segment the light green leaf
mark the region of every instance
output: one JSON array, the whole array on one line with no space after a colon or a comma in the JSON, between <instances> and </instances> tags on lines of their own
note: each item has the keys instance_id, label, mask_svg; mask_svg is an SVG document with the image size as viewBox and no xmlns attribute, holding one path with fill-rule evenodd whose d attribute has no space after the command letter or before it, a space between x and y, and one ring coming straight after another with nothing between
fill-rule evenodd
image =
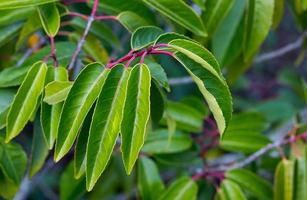
<instances>
[{"instance_id":1,"label":"light green leaf","mask_svg":"<svg viewBox=\"0 0 307 200\"><path fill-rule=\"evenodd\" d=\"M51 4L47 4L39 6L37 10L38 10L39 16L43 27L48 36L53 37L56 35L59 29L60 25L60 17L59 12L57 8L55 3L49 3Z\"/></svg>"},{"instance_id":2,"label":"light green leaf","mask_svg":"<svg viewBox=\"0 0 307 200\"><path fill-rule=\"evenodd\" d=\"M294 195L294 161L287 160L283 159L278 165L276 168L274 182L274 200L292 200Z\"/></svg>"},{"instance_id":3,"label":"light green leaf","mask_svg":"<svg viewBox=\"0 0 307 200\"><path fill-rule=\"evenodd\" d=\"M41 169L44 164L46 159L48 155L48 145L44 136L44 134L40 123L40 117L38 114L34 122L34 130L32 143L31 156L30 167L29 172L29 176L32 177Z\"/></svg>"},{"instance_id":4,"label":"light green leaf","mask_svg":"<svg viewBox=\"0 0 307 200\"><path fill-rule=\"evenodd\" d=\"M165 188L165 187L162 181L157 167L155 163L150 159L146 157L141 157L138 162L138 179L137 184L138 182L138 188L140 195L141 199L152 200L156 200L161 194Z\"/></svg>"},{"instance_id":5,"label":"light green leaf","mask_svg":"<svg viewBox=\"0 0 307 200\"><path fill-rule=\"evenodd\" d=\"M194 11L194 10L183 1L173 0L142 0L151 7L157 10L161 13L180 25L197 35L204 37L208 36L207 35L203 24L200 18Z\"/></svg>"},{"instance_id":6,"label":"light green leaf","mask_svg":"<svg viewBox=\"0 0 307 200\"><path fill-rule=\"evenodd\" d=\"M49 3L59 1L57 0L8 0L10 1L4 0L0 0L0 10L13 9L24 7L30 7L39 5Z\"/></svg>"},{"instance_id":7,"label":"light green leaf","mask_svg":"<svg viewBox=\"0 0 307 200\"><path fill-rule=\"evenodd\" d=\"M22 84L18 90L8 114L7 119L6 142L8 142L19 134L30 119L32 114L36 108L37 102L43 90L45 78L47 71L47 67L45 63L41 62L36 62L31 68L28 72Z\"/></svg>"},{"instance_id":8,"label":"light green leaf","mask_svg":"<svg viewBox=\"0 0 307 200\"><path fill-rule=\"evenodd\" d=\"M226 179L222 181L222 183L216 194L215 199L216 200L246 200L246 198L240 187L235 183L230 180Z\"/></svg>"},{"instance_id":9,"label":"light green leaf","mask_svg":"<svg viewBox=\"0 0 307 200\"><path fill-rule=\"evenodd\" d=\"M0 22L0 26L4 26L15 22L18 21L26 19L29 15L30 12L31 14L34 10L34 8L28 7L30 8L25 8L13 10L9 10L1 11Z\"/></svg>"},{"instance_id":10,"label":"light green leaf","mask_svg":"<svg viewBox=\"0 0 307 200\"><path fill-rule=\"evenodd\" d=\"M150 113L150 98L151 76L150 72L146 64L138 65L133 67L130 73L130 77L128 82L127 91L127 96L125 104L124 109L123 121L121 125L121 136L122 140L121 149L125 168L127 173L130 174L132 170L137 158L140 151L144 143L145 136L147 125L149 119Z\"/></svg>"},{"instance_id":11,"label":"light green leaf","mask_svg":"<svg viewBox=\"0 0 307 200\"><path fill-rule=\"evenodd\" d=\"M169 140L169 134L168 130L164 129L154 131L148 134L146 138L145 143L142 149L142 151L147 153L154 154L165 154L181 152L188 149L192 146L192 142L188 135L183 134L180 132L175 132L172 136L171 140Z\"/></svg>"},{"instance_id":12,"label":"light green leaf","mask_svg":"<svg viewBox=\"0 0 307 200\"><path fill-rule=\"evenodd\" d=\"M205 8L206 8L202 17L203 20L206 28L209 35L212 35L219 26L222 21L228 13L232 6L234 2L234 0L206 0L205 4Z\"/></svg>"},{"instance_id":13,"label":"light green leaf","mask_svg":"<svg viewBox=\"0 0 307 200\"><path fill-rule=\"evenodd\" d=\"M307 189L306 191L307 185L307 148L305 145L304 151L302 156L297 158L295 162L295 184L294 182L295 189L294 200L296 200L307 199Z\"/></svg>"},{"instance_id":14,"label":"light green leaf","mask_svg":"<svg viewBox=\"0 0 307 200\"><path fill-rule=\"evenodd\" d=\"M51 105L53 105L61 102L65 100L73 84L73 82L67 81L53 81L46 85L45 90L45 95L43 101Z\"/></svg>"},{"instance_id":15,"label":"light green leaf","mask_svg":"<svg viewBox=\"0 0 307 200\"><path fill-rule=\"evenodd\" d=\"M274 0L274 8L273 21L272 26L275 30L277 28L280 23L282 19L284 14L285 4L285 0Z\"/></svg>"},{"instance_id":16,"label":"light green leaf","mask_svg":"<svg viewBox=\"0 0 307 200\"><path fill-rule=\"evenodd\" d=\"M52 149L55 141L57 137L58 128L59 124L59 120L61 113L63 103L58 103L54 105L50 105L46 103L42 102L41 107L41 123L44 135L48 145L49 149ZM46 79L46 84L51 82L54 81L68 81L68 74L66 69L62 67L53 68L55 67L49 67L47 72Z\"/></svg>"},{"instance_id":17,"label":"light green leaf","mask_svg":"<svg viewBox=\"0 0 307 200\"><path fill-rule=\"evenodd\" d=\"M106 81L102 88L101 92L98 98L92 120L87 147L86 162L86 174L87 190L91 191L107 165L110 158L117 139L120 129L120 125L122 121L124 109L126 95L127 89L127 84L129 77L130 73L130 69L125 69L123 65L117 65L110 70L108 69L109 74Z\"/></svg>"},{"instance_id":18,"label":"light green leaf","mask_svg":"<svg viewBox=\"0 0 307 200\"><path fill-rule=\"evenodd\" d=\"M257 52L259 48L269 32L270 28L272 24L274 9L274 0L250 0L248 4L247 19L246 23L247 23L246 29L244 55L245 61L249 61Z\"/></svg>"},{"instance_id":19,"label":"light green leaf","mask_svg":"<svg viewBox=\"0 0 307 200\"><path fill-rule=\"evenodd\" d=\"M12 142L8 144L4 143L4 139L0 136L0 168L4 175L18 185L24 175L26 169L27 159L26 153L24 151L20 145Z\"/></svg>"},{"instance_id":20,"label":"light green leaf","mask_svg":"<svg viewBox=\"0 0 307 200\"><path fill-rule=\"evenodd\" d=\"M191 76L197 85L199 89L203 95L208 104L211 111L217 123L218 128L221 135L223 134L231 118L232 112L232 100L230 92L228 87L224 79L221 74L219 66L216 60L212 54L197 43L186 40L179 39L169 42L170 47L176 50L174 57L181 63Z\"/></svg>"},{"instance_id":21,"label":"light green leaf","mask_svg":"<svg viewBox=\"0 0 307 200\"><path fill-rule=\"evenodd\" d=\"M238 184L238 185L244 189L245 189L251 193L251 194L259 199L266 200L271 200L273 197L273 193L271 184L265 180L253 173L247 170L243 169L235 169L226 172L226 178L227 178Z\"/></svg>"},{"instance_id":22,"label":"light green leaf","mask_svg":"<svg viewBox=\"0 0 307 200\"><path fill-rule=\"evenodd\" d=\"M148 22L142 17L133 12L129 11L123 11L125 12L121 12L117 17L118 20L128 31L133 32L137 29L143 26L146 26L150 25L149 22Z\"/></svg>"},{"instance_id":23,"label":"light green leaf","mask_svg":"<svg viewBox=\"0 0 307 200\"><path fill-rule=\"evenodd\" d=\"M173 182L169 187L162 195L159 199L160 200L188 200L186 199L192 200L196 200L198 187L197 188L197 184L194 181L187 177L182 177Z\"/></svg>"},{"instance_id":24,"label":"light green leaf","mask_svg":"<svg viewBox=\"0 0 307 200\"><path fill-rule=\"evenodd\" d=\"M154 42L163 32L160 28L153 26L144 26L146 27L142 27L138 28L135 32L134 31L131 37L131 48L135 50L138 50L146 47L154 43Z\"/></svg>"},{"instance_id":25,"label":"light green leaf","mask_svg":"<svg viewBox=\"0 0 307 200\"><path fill-rule=\"evenodd\" d=\"M172 41L172 40L179 39L184 39L189 40L189 38L183 35L173 32L169 32L167 33L161 34L156 40L154 44L166 44Z\"/></svg>"},{"instance_id":26,"label":"light green leaf","mask_svg":"<svg viewBox=\"0 0 307 200\"><path fill-rule=\"evenodd\" d=\"M21 23L16 23L5 27L1 27L0 32L0 47L2 46L15 37L19 30L21 29L22 25Z\"/></svg>"},{"instance_id":27,"label":"light green leaf","mask_svg":"<svg viewBox=\"0 0 307 200\"><path fill-rule=\"evenodd\" d=\"M19 185L14 183L13 181L6 177L5 176L1 170L0 171L0 196L4 198L5 199L13 199L15 195L18 191L19 189Z\"/></svg>"},{"instance_id":28,"label":"light green leaf","mask_svg":"<svg viewBox=\"0 0 307 200\"><path fill-rule=\"evenodd\" d=\"M79 130L87 114L97 98L102 87L109 72L109 70L104 70L104 67L97 63L93 63L86 66L80 73L76 79L71 89L68 94L63 106L59 124L58 134L58 138L56 142L55 154L54 155L55 161L59 161L69 150L72 146L77 136Z\"/></svg>"}]
</instances>

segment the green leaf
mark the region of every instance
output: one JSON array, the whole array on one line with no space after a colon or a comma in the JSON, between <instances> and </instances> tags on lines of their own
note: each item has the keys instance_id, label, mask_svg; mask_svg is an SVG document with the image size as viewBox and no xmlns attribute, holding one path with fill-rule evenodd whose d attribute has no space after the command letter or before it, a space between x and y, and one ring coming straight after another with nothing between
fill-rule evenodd
<instances>
[{"instance_id":1,"label":"green leaf","mask_svg":"<svg viewBox=\"0 0 307 200\"><path fill-rule=\"evenodd\" d=\"M273 21L272 26L275 30L277 28L280 23L282 19L284 14L285 4L285 0L275 0L274 3L274 8Z\"/></svg>"},{"instance_id":2,"label":"green leaf","mask_svg":"<svg viewBox=\"0 0 307 200\"><path fill-rule=\"evenodd\" d=\"M223 134L231 118L232 112L232 100L230 92L228 87L224 79L221 74L219 66L213 55L208 51L198 44L194 42L186 40L179 39L169 42L170 47L176 50L174 57L181 63L191 76L197 85L202 94L207 102L212 113L217 123L218 128L221 135Z\"/></svg>"},{"instance_id":3,"label":"green leaf","mask_svg":"<svg viewBox=\"0 0 307 200\"><path fill-rule=\"evenodd\" d=\"M179 39L184 39L189 40L189 38L183 35L173 32L169 32L167 33L161 34L156 40L154 44L166 44L172 41L172 40Z\"/></svg>"},{"instance_id":4,"label":"green leaf","mask_svg":"<svg viewBox=\"0 0 307 200\"><path fill-rule=\"evenodd\" d=\"M255 174L247 170L243 169L235 169L226 172L226 178L236 183L244 189L245 189L251 193L251 194L259 199L267 200L271 200L273 198L273 194L272 187L269 182L268 182Z\"/></svg>"},{"instance_id":5,"label":"green leaf","mask_svg":"<svg viewBox=\"0 0 307 200\"><path fill-rule=\"evenodd\" d=\"M141 157L138 162L138 179L137 184L138 182L138 188L140 195L141 199L152 200L156 200L164 190L166 188L165 187L162 181L157 167L155 163L150 159L146 157Z\"/></svg>"},{"instance_id":6,"label":"green leaf","mask_svg":"<svg viewBox=\"0 0 307 200\"><path fill-rule=\"evenodd\" d=\"M149 69L152 77L157 83L164 88L169 92L170 92L170 89L168 79L163 67L159 64L155 62L150 62L152 61L145 60L145 62Z\"/></svg>"},{"instance_id":7,"label":"green leaf","mask_svg":"<svg viewBox=\"0 0 307 200\"><path fill-rule=\"evenodd\" d=\"M304 151L302 156L297 158L295 162L295 184L294 182L295 189L294 200L306 199L307 197L307 189L306 191L307 185L307 147L304 147L305 151Z\"/></svg>"},{"instance_id":8,"label":"green leaf","mask_svg":"<svg viewBox=\"0 0 307 200\"><path fill-rule=\"evenodd\" d=\"M247 14L247 25L246 29L244 54L245 61L249 61L257 52L259 48L269 32L270 28L272 24L274 8L274 0L250 0L248 9Z\"/></svg>"},{"instance_id":9,"label":"green leaf","mask_svg":"<svg viewBox=\"0 0 307 200\"><path fill-rule=\"evenodd\" d=\"M124 109L126 95L127 89L127 84L129 77L130 71L129 69L125 69L123 65L117 65L110 70L108 69L109 74L106 81L102 88L101 92L98 98L92 120L87 147L86 162L86 169L87 189L88 191L92 190L95 184L107 165L112 153L112 151L115 145L117 136L118 136L120 129L120 125L122 121Z\"/></svg>"},{"instance_id":10,"label":"green leaf","mask_svg":"<svg viewBox=\"0 0 307 200\"><path fill-rule=\"evenodd\" d=\"M9 0L11 1L4 0L0 0L0 10L13 9L24 7L28 7L35 6L52 2L55 2L59 0Z\"/></svg>"},{"instance_id":11,"label":"green leaf","mask_svg":"<svg viewBox=\"0 0 307 200\"><path fill-rule=\"evenodd\" d=\"M150 72L146 64L141 64L133 67L130 73L130 77L128 82L127 91L127 96L125 104L124 109L123 121L121 125L121 136L122 140L121 149L126 172L130 174L132 170L137 158L140 151L144 143L146 129L150 114L150 98L151 76Z\"/></svg>"},{"instance_id":12,"label":"green leaf","mask_svg":"<svg viewBox=\"0 0 307 200\"><path fill-rule=\"evenodd\" d=\"M274 200L292 200L294 195L294 161L287 160L283 159L278 165L275 172L274 185Z\"/></svg>"},{"instance_id":13,"label":"green leaf","mask_svg":"<svg viewBox=\"0 0 307 200\"><path fill-rule=\"evenodd\" d=\"M0 92L0 97L1 95L0 104L0 113L6 112L4 111L8 108L9 108L11 103L13 99L15 94L16 94L16 90L11 88L4 88L2 89L1 87Z\"/></svg>"},{"instance_id":14,"label":"green leaf","mask_svg":"<svg viewBox=\"0 0 307 200\"><path fill-rule=\"evenodd\" d=\"M85 195L86 190L85 189L85 177L83 177L80 179L76 180L74 177L74 170L72 162L68 164L68 165L62 174L60 178L60 184L59 182L60 188L60 199L63 200L77 200L81 198L84 193Z\"/></svg>"},{"instance_id":15,"label":"green leaf","mask_svg":"<svg viewBox=\"0 0 307 200\"><path fill-rule=\"evenodd\" d=\"M162 129L149 133L146 138L144 146L143 145L142 151L151 154L165 154L181 152L188 149L192 146L192 142L188 135L183 134L180 132L175 132L172 137L170 141L169 138L169 134L168 130L164 129Z\"/></svg>"},{"instance_id":16,"label":"green leaf","mask_svg":"<svg viewBox=\"0 0 307 200\"><path fill-rule=\"evenodd\" d=\"M196 183L194 181L187 177L182 177L173 182L170 186L162 195L159 199L160 200L185 200L189 199L191 200L195 200L197 196L197 192L198 188Z\"/></svg>"},{"instance_id":17,"label":"green leaf","mask_svg":"<svg viewBox=\"0 0 307 200\"><path fill-rule=\"evenodd\" d=\"M59 29L60 25L60 17L59 12L57 8L55 3L49 3L51 4L47 4L39 6L37 10L38 10L39 16L43 27L48 36L53 37L56 35Z\"/></svg>"},{"instance_id":18,"label":"green leaf","mask_svg":"<svg viewBox=\"0 0 307 200\"><path fill-rule=\"evenodd\" d=\"M205 5L206 8L202 17L203 20L206 28L209 35L212 35L219 26L221 22L225 17L228 13L232 6L234 2L234 0L206 0Z\"/></svg>"},{"instance_id":19,"label":"green leaf","mask_svg":"<svg viewBox=\"0 0 307 200\"><path fill-rule=\"evenodd\" d=\"M6 177L5 176L1 170L0 171L0 196L4 198L5 199L13 199L16 193L18 192L19 188L18 184L15 184L13 181Z\"/></svg>"},{"instance_id":20,"label":"green leaf","mask_svg":"<svg viewBox=\"0 0 307 200\"><path fill-rule=\"evenodd\" d=\"M41 169L44 164L46 159L48 155L48 145L44 136L44 134L40 123L40 117L38 114L34 122L34 130L32 143L31 156L30 167L29 172L29 176L32 177Z\"/></svg>"},{"instance_id":21,"label":"green leaf","mask_svg":"<svg viewBox=\"0 0 307 200\"><path fill-rule=\"evenodd\" d=\"M54 105L50 105L46 103L42 102L41 107L41 123L44 135L48 145L49 149L52 149L55 141L57 137L58 128L59 124L59 120L61 113L63 103L59 103ZM46 79L46 83L49 83L53 81L68 81L68 74L66 69L62 67L56 67L58 68L50 67L49 67L47 72Z\"/></svg>"},{"instance_id":22,"label":"green leaf","mask_svg":"<svg viewBox=\"0 0 307 200\"><path fill-rule=\"evenodd\" d=\"M17 136L27 123L30 119L32 114L36 108L37 102L43 90L45 78L47 71L47 67L45 63L41 62L36 62L31 68L28 72L22 84L18 90L8 114L7 119L6 142L10 141L13 138Z\"/></svg>"},{"instance_id":23,"label":"green leaf","mask_svg":"<svg viewBox=\"0 0 307 200\"><path fill-rule=\"evenodd\" d=\"M7 68L0 72L0 88L4 88L14 86L20 85L22 82L29 69L32 66L28 66L26 67L18 67L20 68L13 67Z\"/></svg>"},{"instance_id":24,"label":"green leaf","mask_svg":"<svg viewBox=\"0 0 307 200\"><path fill-rule=\"evenodd\" d=\"M133 12L129 11L123 11L125 12L121 12L117 17L118 20L128 31L133 32L137 29L143 26L147 26L151 24L148 22L142 17Z\"/></svg>"},{"instance_id":25,"label":"green leaf","mask_svg":"<svg viewBox=\"0 0 307 200\"><path fill-rule=\"evenodd\" d=\"M53 105L61 102L65 100L73 84L73 82L67 81L59 81L55 80L57 81L53 81L47 84L45 88L45 95L43 101L51 105Z\"/></svg>"},{"instance_id":26,"label":"green leaf","mask_svg":"<svg viewBox=\"0 0 307 200\"><path fill-rule=\"evenodd\" d=\"M22 25L21 23L16 23L5 27L1 27L0 32L0 47L2 46L15 37L19 30L21 29Z\"/></svg>"},{"instance_id":27,"label":"green leaf","mask_svg":"<svg viewBox=\"0 0 307 200\"><path fill-rule=\"evenodd\" d=\"M207 35L204 26L199 16L195 13L193 9L187 5L184 1L170 0L142 0L151 7L155 9L172 20L195 34L204 37L208 36Z\"/></svg>"},{"instance_id":28,"label":"green leaf","mask_svg":"<svg viewBox=\"0 0 307 200\"><path fill-rule=\"evenodd\" d=\"M226 179L222 181L222 183L216 194L215 200L246 200L246 198L244 195L244 194L241 189L237 184L230 180Z\"/></svg>"},{"instance_id":29,"label":"green leaf","mask_svg":"<svg viewBox=\"0 0 307 200\"><path fill-rule=\"evenodd\" d=\"M30 12L31 14L34 10L34 8L28 7L30 8L25 8L13 10L9 10L1 11L0 22L0 26L3 26L8 25L17 21L23 20L27 18L29 15Z\"/></svg>"},{"instance_id":30,"label":"green leaf","mask_svg":"<svg viewBox=\"0 0 307 200\"><path fill-rule=\"evenodd\" d=\"M72 146L77 136L79 130L87 114L97 98L102 87L109 72L109 70L104 70L104 67L97 63L93 63L88 65L80 72L68 94L63 106L59 124L58 134L58 138L56 142L55 154L54 155L55 161L59 161L69 150Z\"/></svg>"},{"instance_id":31,"label":"green leaf","mask_svg":"<svg viewBox=\"0 0 307 200\"><path fill-rule=\"evenodd\" d=\"M166 104L166 97L162 90L154 80L153 79L151 84L150 99L150 106L151 106L150 110L151 118L153 123L158 124L163 116L164 111Z\"/></svg>"},{"instance_id":32,"label":"green leaf","mask_svg":"<svg viewBox=\"0 0 307 200\"><path fill-rule=\"evenodd\" d=\"M4 144L4 140L1 136L0 139L0 168L4 175L18 185L24 175L26 169L27 159L26 153L24 151L20 145L12 142L8 144Z\"/></svg>"},{"instance_id":33,"label":"green leaf","mask_svg":"<svg viewBox=\"0 0 307 200\"><path fill-rule=\"evenodd\" d=\"M131 37L131 48L135 50L138 50L146 47L154 43L154 42L163 32L160 28L153 26L144 26L146 27L142 27L138 28L135 32L134 31Z\"/></svg>"}]
</instances>

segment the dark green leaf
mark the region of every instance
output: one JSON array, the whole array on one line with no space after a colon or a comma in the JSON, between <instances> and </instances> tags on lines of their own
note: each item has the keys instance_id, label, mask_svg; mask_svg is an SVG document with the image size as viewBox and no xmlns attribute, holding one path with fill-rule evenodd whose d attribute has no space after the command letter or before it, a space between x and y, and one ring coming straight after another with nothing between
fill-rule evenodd
<instances>
[{"instance_id":1,"label":"dark green leaf","mask_svg":"<svg viewBox=\"0 0 307 200\"><path fill-rule=\"evenodd\" d=\"M117 18L122 25L126 28L127 28L128 31L133 32L137 29L143 26L146 26L151 25L146 20L135 13L130 11L124 11L126 12L121 12L117 17Z\"/></svg>"},{"instance_id":2,"label":"dark green leaf","mask_svg":"<svg viewBox=\"0 0 307 200\"><path fill-rule=\"evenodd\" d=\"M137 50L144 48L154 43L155 41L163 32L160 28L153 26L144 26L146 27L142 27L138 28L135 32L134 31L131 37L131 47L132 49Z\"/></svg>"}]
</instances>

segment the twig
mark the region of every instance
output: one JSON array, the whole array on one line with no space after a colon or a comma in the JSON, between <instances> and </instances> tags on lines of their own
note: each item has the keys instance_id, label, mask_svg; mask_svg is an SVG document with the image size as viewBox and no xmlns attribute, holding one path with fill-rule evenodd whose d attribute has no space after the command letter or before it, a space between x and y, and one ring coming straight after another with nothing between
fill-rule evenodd
<instances>
[{"instance_id":1,"label":"twig","mask_svg":"<svg viewBox=\"0 0 307 200\"><path fill-rule=\"evenodd\" d=\"M91 14L88 18L87 24L82 36L77 45L77 47L75 51L72 56L70 63L69 62L68 70L70 70L72 69L79 54L85 41L85 39L95 18L96 13L99 1L100 0L95 0L94 3Z\"/></svg>"}]
</instances>

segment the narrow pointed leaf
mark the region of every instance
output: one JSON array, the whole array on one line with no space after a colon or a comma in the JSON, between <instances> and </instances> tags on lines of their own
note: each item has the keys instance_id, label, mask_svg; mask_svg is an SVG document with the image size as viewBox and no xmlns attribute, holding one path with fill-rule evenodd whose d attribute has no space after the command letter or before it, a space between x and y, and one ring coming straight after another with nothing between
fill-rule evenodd
<instances>
[{"instance_id":1,"label":"narrow pointed leaf","mask_svg":"<svg viewBox=\"0 0 307 200\"><path fill-rule=\"evenodd\" d=\"M307 189L306 191L307 185L307 147L305 147L304 150L304 152L302 156L297 158L296 160L295 167L295 191L294 200L307 199Z\"/></svg>"},{"instance_id":2,"label":"narrow pointed leaf","mask_svg":"<svg viewBox=\"0 0 307 200\"><path fill-rule=\"evenodd\" d=\"M58 162L69 150L72 146L77 136L77 134L87 114L97 98L102 87L108 74L109 70L104 70L104 67L97 63L94 63L87 66L81 71L79 75L76 79L71 89L63 106L59 124L58 134L58 138L56 144L54 159Z\"/></svg>"},{"instance_id":3,"label":"narrow pointed leaf","mask_svg":"<svg viewBox=\"0 0 307 200\"><path fill-rule=\"evenodd\" d=\"M95 184L107 165L112 153L118 135L120 130L120 125L122 121L124 108L127 89L127 83L129 78L130 70L123 67L123 65L118 65L111 69L112 70L106 69L110 72L106 81L102 88L101 92L97 101L90 129L89 137L87 146L86 163L86 175L87 189L88 191L92 190Z\"/></svg>"},{"instance_id":4,"label":"narrow pointed leaf","mask_svg":"<svg viewBox=\"0 0 307 200\"><path fill-rule=\"evenodd\" d=\"M45 90L44 102L49 103L47 104L53 105L61 102L65 100L73 84L72 82L66 81L53 81L46 85Z\"/></svg>"},{"instance_id":5,"label":"narrow pointed leaf","mask_svg":"<svg viewBox=\"0 0 307 200\"><path fill-rule=\"evenodd\" d=\"M140 195L141 199L155 200L158 199L158 198L165 188L165 187L160 176L158 169L155 163L150 159L146 157L143 157L139 159L138 168L138 188Z\"/></svg>"},{"instance_id":6,"label":"narrow pointed leaf","mask_svg":"<svg viewBox=\"0 0 307 200\"><path fill-rule=\"evenodd\" d=\"M176 50L174 57L181 63L191 76L197 85L199 89L203 95L208 104L211 111L217 123L218 128L221 135L223 134L231 118L232 112L232 100L230 92L225 80L222 76L219 66L216 60L212 54L208 51L196 43L191 41L178 39L179 40L174 40L169 43L172 48Z\"/></svg>"},{"instance_id":7,"label":"narrow pointed leaf","mask_svg":"<svg viewBox=\"0 0 307 200\"><path fill-rule=\"evenodd\" d=\"M245 197L243 192L239 186L235 183L227 179L224 179L219 189L216 194L215 199L216 200L246 200L246 197Z\"/></svg>"},{"instance_id":8,"label":"narrow pointed leaf","mask_svg":"<svg viewBox=\"0 0 307 200\"><path fill-rule=\"evenodd\" d=\"M181 178L180 178L171 184L167 190L163 193L159 199L160 200L185 200L189 199L191 200L195 200L197 196L197 192L198 188L196 183L194 181L187 177L183 177Z\"/></svg>"},{"instance_id":9,"label":"narrow pointed leaf","mask_svg":"<svg viewBox=\"0 0 307 200\"><path fill-rule=\"evenodd\" d=\"M199 16L195 13L193 9L187 5L184 1L172 0L142 0L151 7L155 9L175 22L197 35L205 37L207 36L204 26Z\"/></svg>"},{"instance_id":10,"label":"narrow pointed leaf","mask_svg":"<svg viewBox=\"0 0 307 200\"><path fill-rule=\"evenodd\" d=\"M282 160L278 165L275 172L274 185L274 200L292 200L294 195L294 161L286 160Z\"/></svg>"},{"instance_id":11,"label":"narrow pointed leaf","mask_svg":"<svg viewBox=\"0 0 307 200\"><path fill-rule=\"evenodd\" d=\"M138 65L133 67L131 71L127 89L127 96L124 111L123 121L121 125L121 133L122 143L121 147L125 168L128 174L130 174L132 170L137 158L141 148L143 146L145 137L146 129L150 114L150 97L151 77L150 72L146 64Z\"/></svg>"},{"instance_id":12,"label":"narrow pointed leaf","mask_svg":"<svg viewBox=\"0 0 307 200\"><path fill-rule=\"evenodd\" d=\"M39 6L38 9L39 16L43 27L48 36L53 37L56 35L59 29L60 25L60 17L59 12L57 8L55 3L50 3L52 4L47 4Z\"/></svg>"},{"instance_id":13,"label":"narrow pointed leaf","mask_svg":"<svg viewBox=\"0 0 307 200\"><path fill-rule=\"evenodd\" d=\"M36 62L31 68L26 76L15 97L11 106L7 118L7 122L6 139L7 143L9 141L20 133L26 124L30 119L32 115L36 108L37 102L43 90L45 78L47 71L47 67L45 63L41 62Z\"/></svg>"},{"instance_id":14,"label":"narrow pointed leaf","mask_svg":"<svg viewBox=\"0 0 307 200\"><path fill-rule=\"evenodd\" d=\"M46 103L42 102L41 109L41 121L43 132L47 142L49 149L52 149L56 138L57 138L57 136L59 121L63 104L64 103L59 103L54 105L50 105ZM55 80L58 81L68 81L68 76L67 72L65 68L61 67L53 68L55 67L49 67L47 73L46 79L46 83L49 83Z\"/></svg>"}]
</instances>

